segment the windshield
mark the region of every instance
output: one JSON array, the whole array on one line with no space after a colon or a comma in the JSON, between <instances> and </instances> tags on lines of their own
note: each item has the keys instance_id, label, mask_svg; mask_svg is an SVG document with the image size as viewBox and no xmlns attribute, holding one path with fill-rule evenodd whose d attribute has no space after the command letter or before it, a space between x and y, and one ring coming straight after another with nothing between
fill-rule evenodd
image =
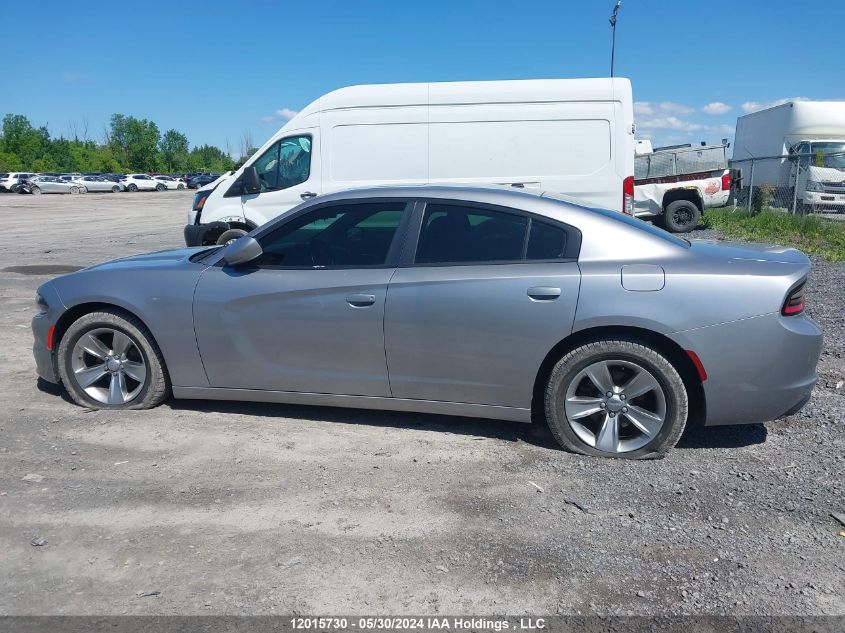
<instances>
[{"instance_id":1,"label":"windshield","mask_svg":"<svg viewBox=\"0 0 845 633\"><path fill-rule=\"evenodd\" d=\"M841 142L818 142L811 144L812 164L817 166L833 168L845 170L845 143Z\"/></svg>"},{"instance_id":2,"label":"windshield","mask_svg":"<svg viewBox=\"0 0 845 633\"><path fill-rule=\"evenodd\" d=\"M589 209L591 211L627 225L635 229L645 232L669 242L686 248L690 246L690 241L676 236L669 232L659 228L653 224L627 215L620 212L597 208L587 207L581 202L569 197L550 192L543 192L543 197L557 200Z\"/></svg>"}]
</instances>

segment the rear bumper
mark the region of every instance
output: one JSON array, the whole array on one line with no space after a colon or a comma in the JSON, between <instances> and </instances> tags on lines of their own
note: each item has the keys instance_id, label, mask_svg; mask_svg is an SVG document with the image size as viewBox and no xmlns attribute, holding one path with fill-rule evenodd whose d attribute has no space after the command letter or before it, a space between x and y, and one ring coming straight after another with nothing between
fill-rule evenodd
<instances>
[{"instance_id":1,"label":"rear bumper","mask_svg":"<svg viewBox=\"0 0 845 633\"><path fill-rule=\"evenodd\" d=\"M816 366L822 349L822 332L810 318L805 316L784 317L779 314L771 314L720 325L683 332L685 346L698 354L709 377L703 384L706 401L706 425L722 425L766 422L795 413L808 401L813 388L817 381Z\"/></svg>"},{"instance_id":2,"label":"rear bumper","mask_svg":"<svg viewBox=\"0 0 845 633\"><path fill-rule=\"evenodd\" d=\"M229 224L225 222L214 222L206 224L187 224L184 228L184 236L185 242L188 247L202 246L216 243L217 237L230 228Z\"/></svg>"}]
</instances>

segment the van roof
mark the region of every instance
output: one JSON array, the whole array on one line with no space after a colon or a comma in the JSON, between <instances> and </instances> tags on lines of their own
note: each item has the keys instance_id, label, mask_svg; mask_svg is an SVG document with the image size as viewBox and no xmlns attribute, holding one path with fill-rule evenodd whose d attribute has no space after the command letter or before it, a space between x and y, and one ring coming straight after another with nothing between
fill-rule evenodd
<instances>
[{"instance_id":1,"label":"van roof","mask_svg":"<svg viewBox=\"0 0 845 633\"><path fill-rule=\"evenodd\" d=\"M350 86L329 92L304 108L293 120L318 112L356 107L380 107L445 104L548 102L565 100L586 101L630 100L632 92L630 81L625 78L549 79L415 83L374 84Z\"/></svg>"}]
</instances>

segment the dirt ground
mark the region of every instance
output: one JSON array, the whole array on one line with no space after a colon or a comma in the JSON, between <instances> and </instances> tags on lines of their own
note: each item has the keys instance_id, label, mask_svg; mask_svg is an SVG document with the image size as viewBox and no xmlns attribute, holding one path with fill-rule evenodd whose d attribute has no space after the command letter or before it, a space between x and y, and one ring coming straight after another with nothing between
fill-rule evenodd
<instances>
[{"instance_id":1,"label":"dirt ground","mask_svg":"<svg viewBox=\"0 0 845 633\"><path fill-rule=\"evenodd\" d=\"M424 415L240 403L173 401L153 411L114 413L84 410L35 380L30 324L35 287L62 269L32 266L80 266L133 253L180 246L190 192L46 196L0 195L0 473L0 614L457 614L657 614L845 614L845 539L830 512L845 513L845 399L843 357L845 265L818 264L809 287L810 310L827 334L819 384L810 405L796 416L765 426L689 430L666 460L642 462L611 461L575 456L558 450L545 432L527 425Z\"/></svg>"}]
</instances>

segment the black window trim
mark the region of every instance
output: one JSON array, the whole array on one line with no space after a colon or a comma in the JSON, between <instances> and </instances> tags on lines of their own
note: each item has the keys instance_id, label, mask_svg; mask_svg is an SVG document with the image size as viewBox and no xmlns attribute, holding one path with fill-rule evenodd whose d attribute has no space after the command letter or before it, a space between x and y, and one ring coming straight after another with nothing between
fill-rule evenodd
<instances>
[{"instance_id":1,"label":"black window trim","mask_svg":"<svg viewBox=\"0 0 845 633\"><path fill-rule=\"evenodd\" d=\"M326 201L311 204L292 213L285 214L283 218L261 227L253 236L259 242L270 233L280 229L290 222L306 214L323 209L327 207L372 204L381 204L400 203L404 204L401 221L394 234L384 263L375 265L335 266L299 266L255 265L245 264L237 267L245 271L262 270L292 270L307 271L392 269L397 267L403 247L409 234L409 228L414 214L415 200L407 197L376 197L368 198ZM220 267L225 267L225 263L221 259L213 265Z\"/></svg>"},{"instance_id":2,"label":"black window trim","mask_svg":"<svg viewBox=\"0 0 845 633\"><path fill-rule=\"evenodd\" d=\"M253 194L244 194L242 187L242 181L243 173L236 179L223 195L224 198L231 197L239 197L247 195L258 196L263 194L284 191L291 188L308 182L311 178L312 174L314 139L312 131L302 133L293 133L279 138L272 146L278 145L279 149L279 154L276 161L280 160L281 143L286 139L302 137L307 137L310 141L312 149L309 155L309 167L308 178L304 181L283 188L270 190ZM267 152L264 152L244 166L253 166Z\"/></svg>"},{"instance_id":3,"label":"black window trim","mask_svg":"<svg viewBox=\"0 0 845 633\"><path fill-rule=\"evenodd\" d=\"M577 262L580 251L582 236L580 230L573 226L546 216L519 209L481 202L442 198L418 198L412 214L409 233L405 242L397 268L422 268L468 266L494 266L520 264L527 265L536 264ZM523 246L521 259L513 260L426 263L416 263L415 259L426 208L429 204L438 205L450 205L475 208L525 217L528 221ZM526 259L527 249L531 226L533 219L563 229L567 234L566 257L553 259Z\"/></svg>"}]
</instances>

